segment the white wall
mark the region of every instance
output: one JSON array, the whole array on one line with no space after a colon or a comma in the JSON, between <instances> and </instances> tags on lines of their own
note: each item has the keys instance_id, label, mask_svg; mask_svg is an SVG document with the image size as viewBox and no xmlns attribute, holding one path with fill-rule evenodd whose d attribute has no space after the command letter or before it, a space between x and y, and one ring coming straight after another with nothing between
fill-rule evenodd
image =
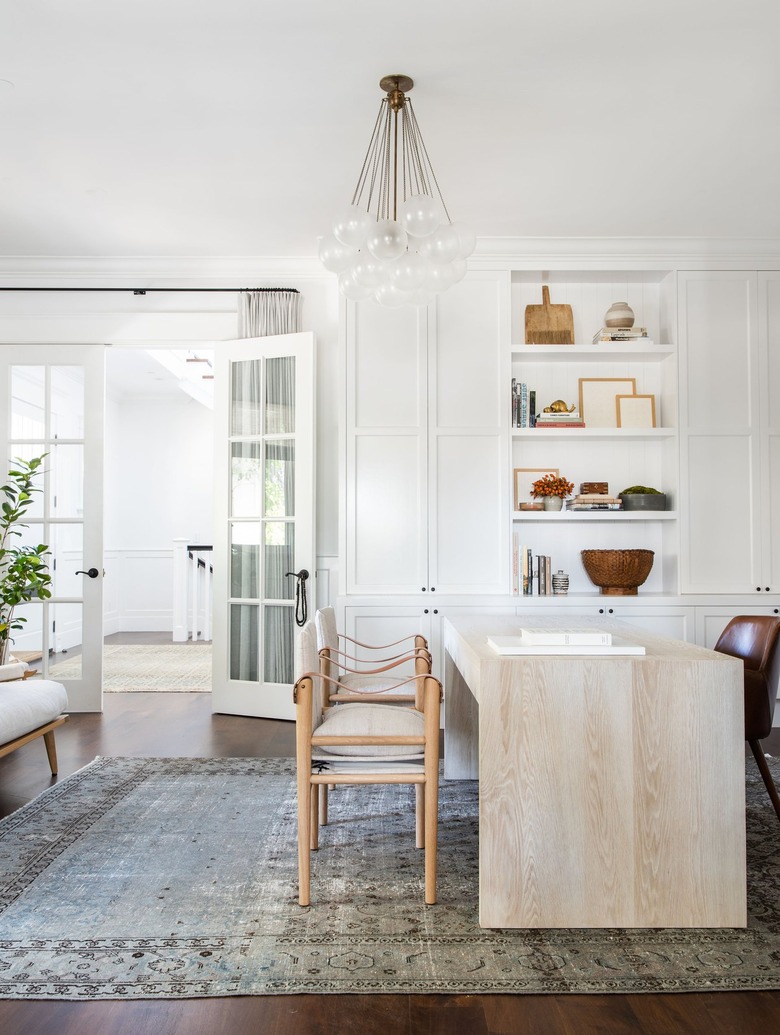
<instances>
[{"instance_id":1,"label":"white wall","mask_svg":"<svg viewBox=\"0 0 780 1035\"><path fill-rule=\"evenodd\" d=\"M106 631L170 630L172 618L172 539L185 536L193 543L212 544L212 491L213 413L181 392L175 396L107 398L105 454L105 555Z\"/></svg>"}]
</instances>

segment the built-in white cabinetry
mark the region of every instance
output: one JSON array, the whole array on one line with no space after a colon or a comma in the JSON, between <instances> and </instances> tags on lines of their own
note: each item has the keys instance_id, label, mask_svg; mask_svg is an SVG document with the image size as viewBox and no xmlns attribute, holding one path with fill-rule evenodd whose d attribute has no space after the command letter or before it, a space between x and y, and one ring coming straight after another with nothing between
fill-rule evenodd
<instances>
[{"instance_id":1,"label":"built-in white cabinetry","mask_svg":"<svg viewBox=\"0 0 780 1035\"><path fill-rule=\"evenodd\" d=\"M513 377L536 392L537 412L557 399L579 407L580 379L622 379L634 385L636 393L655 397L655 428L592 427L566 429L526 428L512 430L512 468L539 471L554 469L574 483L576 494L585 481L607 481L611 495L638 483L667 493L666 512L512 512L513 528L520 542L535 553L551 556L553 570L562 569L570 575L570 594L593 593L594 588L581 563L581 550L592 548L643 548L655 551L654 566L641 594L677 593L679 589L677 508L678 476L677 354L674 342L674 274L668 271L516 272L512 274L511 356ZM552 303L572 305L575 345L524 345L524 307L541 302L543 284L549 285ZM650 344L640 342L591 344L594 336L603 326L605 314L614 301L627 301L635 312L636 325L647 327Z\"/></svg>"},{"instance_id":2,"label":"built-in white cabinetry","mask_svg":"<svg viewBox=\"0 0 780 1035\"><path fill-rule=\"evenodd\" d=\"M681 470L683 487L681 591L693 593L780 593L780 393L780 273L735 271L679 272L679 337L681 354L680 401L682 435Z\"/></svg>"},{"instance_id":3,"label":"built-in white cabinetry","mask_svg":"<svg viewBox=\"0 0 780 1035\"><path fill-rule=\"evenodd\" d=\"M509 593L507 508L509 497L507 452L509 431L502 399L508 368L501 323L506 314L506 279L502 274L474 273L444 294L428 309L385 309L372 302L346 305L346 469L343 526L346 593L351 594Z\"/></svg>"}]
</instances>

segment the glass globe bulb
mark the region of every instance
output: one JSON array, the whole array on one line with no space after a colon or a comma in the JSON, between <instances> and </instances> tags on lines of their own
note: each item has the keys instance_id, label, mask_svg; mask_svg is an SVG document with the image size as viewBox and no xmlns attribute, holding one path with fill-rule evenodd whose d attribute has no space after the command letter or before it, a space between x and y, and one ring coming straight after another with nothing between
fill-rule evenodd
<instances>
[{"instance_id":1,"label":"glass globe bulb","mask_svg":"<svg viewBox=\"0 0 780 1035\"><path fill-rule=\"evenodd\" d=\"M334 219L332 228L334 237L341 243L352 248L359 248L363 243L373 222L372 218L368 212L354 205L350 205L336 215Z\"/></svg>"},{"instance_id":2,"label":"glass globe bulb","mask_svg":"<svg viewBox=\"0 0 780 1035\"><path fill-rule=\"evenodd\" d=\"M391 260L399 258L407 247L407 233L400 224L393 220L381 220L373 224L367 236L366 246L371 255L380 260Z\"/></svg>"},{"instance_id":3,"label":"glass globe bulb","mask_svg":"<svg viewBox=\"0 0 780 1035\"><path fill-rule=\"evenodd\" d=\"M410 196L402 205L400 211L400 222L409 234L416 237L423 237L431 234L443 221L445 217L442 204L432 196L423 194Z\"/></svg>"},{"instance_id":4,"label":"glass globe bulb","mask_svg":"<svg viewBox=\"0 0 780 1035\"><path fill-rule=\"evenodd\" d=\"M351 268L353 275L355 281L369 288L374 288L378 286L382 278L384 268L384 264L377 260L366 251L361 250L356 256Z\"/></svg>"},{"instance_id":5,"label":"glass globe bulb","mask_svg":"<svg viewBox=\"0 0 780 1035\"><path fill-rule=\"evenodd\" d=\"M465 259L458 258L449 265L451 270L452 280L452 284L458 283L460 281L466 276L467 270L467 265Z\"/></svg>"},{"instance_id":6,"label":"glass globe bulb","mask_svg":"<svg viewBox=\"0 0 780 1035\"><path fill-rule=\"evenodd\" d=\"M457 259L460 242L458 232L449 224L442 225L432 234L420 241L419 248L421 253L429 258L431 262L445 264Z\"/></svg>"},{"instance_id":7,"label":"glass globe bulb","mask_svg":"<svg viewBox=\"0 0 780 1035\"><path fill-rule=\"evenodd\" d=\"M452 264L432 263L423 284L423 288L434 293L440 293L446 290L454 283L455 271Z\"/></svg>"},{"instance_id":8,"label":"glass globe bulb","mask_svg":"<svg viewBox=\"0 0 780 1035\"><path fill-rule=\"evenodd\" d=\"M474 252L476 245L476 235L472 228L462 222L456 222L452 224L452 229L456 231L459 241L459 245L457 258L462 259L466 259Z\"/></svg>"},{"instance_id":9,"label":"glass globe bulb","mask_svg":"<svg viewBox=\"0 0 780 1035\"><path fill-rule=\"evenodd\" d=\"M349 266L355 254L355 250L341 243L333 236L328 236L321 239L318 248L319 259L323 266L330 272L339 273Z\"/></svg>"},{"instance_id":10,"label":"glass globe bulb","mask_svg":"<svg viewBox=\"0 0 780 1035\"><path fill-rule=\"evenodd\" d=\"M373 289L360 283L355 279L353 269L350 268L340 273L338 279L339 290L344 297L353 301L360 301L371 297Z\"/></svg>"},{"instance_id":11,"label":"glass globe bulb","mask_svg":"<svg viewBox=\"0 0 780 1035\"><path fill-rule=\"evenodd\" d=\"M388 281L380 285L375 291L374 296L377 302L388 307L397 307L403 305L408 301L409 293L400 289L393 283Z\"/></svg>"},{"instance_id":12,"label":"glass globe bulb","mask_svg":"<svg viewBox=\"0 0 780 1035\"><path fill-rule=\"evenodd\" d=\"M419 287L422 283L427 273L429 264L427 260L415 251L408 251L389 266L389 275L393 283L402 290L410 291Z\"/></svg>"}]
</instances>

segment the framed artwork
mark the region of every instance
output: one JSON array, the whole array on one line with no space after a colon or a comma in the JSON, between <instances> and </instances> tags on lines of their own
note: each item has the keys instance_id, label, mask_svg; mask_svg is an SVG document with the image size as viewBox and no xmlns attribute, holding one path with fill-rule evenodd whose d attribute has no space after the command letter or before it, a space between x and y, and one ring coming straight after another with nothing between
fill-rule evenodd
<instances>
[{"instance_id":1,"label":"framed artwork","mask_svg":"<svg viewBox=\"0 0 780 1035\"><path fill-rule=\"evenodd\" d=\"M618 395L636 395L636 378L579 378L579 403L581 417L587 428L617 428L617 406L616 399Z\"/></svg>"},{"instance_id":2,"label":"framed artwork","mask_svg":"<svg viewBox=\"0 0 780 1035\"><path fill-rule=\"evenodd\" d=\"M514 469L514 510L531 509L531 505L542 501L534 501L531 492L533 483L547 474L551 473L558 477L559 469L547 467L538 469L530 469L522 468ZM537 505L534 509L540 509Z\"/></svg>"},{"instance_id":3,"label":"framed artwork","mask_svg":"<svg viewBox=\"0 0 780 1035\"><path fill-rule=\"evenodd\" d=\"M640 394L636 395L616 395L616 412L617 426L623 428L652 428L656 427L655 402L655 396L651 394Z\"/></svg>"}]
</instances>

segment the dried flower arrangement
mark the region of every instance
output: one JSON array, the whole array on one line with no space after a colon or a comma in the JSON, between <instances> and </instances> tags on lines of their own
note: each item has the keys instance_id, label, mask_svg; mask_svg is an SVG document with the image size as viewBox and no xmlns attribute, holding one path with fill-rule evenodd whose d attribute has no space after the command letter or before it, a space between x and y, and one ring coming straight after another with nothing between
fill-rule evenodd
<instances>
[{"instance_id":1,"label":"dried flower arrangement","mask_svg":"<svg viewBox=\"0 0 780 1035\"><path fill-rule=\"evenodd\" d=\"M543 477L533 482L532 489L530 494L535 498L544 497L552 497L557 496L564 499L572 493L574 486L573 482L568 481L565 477L548 473Z\"/></svg>"}]
</instances>

